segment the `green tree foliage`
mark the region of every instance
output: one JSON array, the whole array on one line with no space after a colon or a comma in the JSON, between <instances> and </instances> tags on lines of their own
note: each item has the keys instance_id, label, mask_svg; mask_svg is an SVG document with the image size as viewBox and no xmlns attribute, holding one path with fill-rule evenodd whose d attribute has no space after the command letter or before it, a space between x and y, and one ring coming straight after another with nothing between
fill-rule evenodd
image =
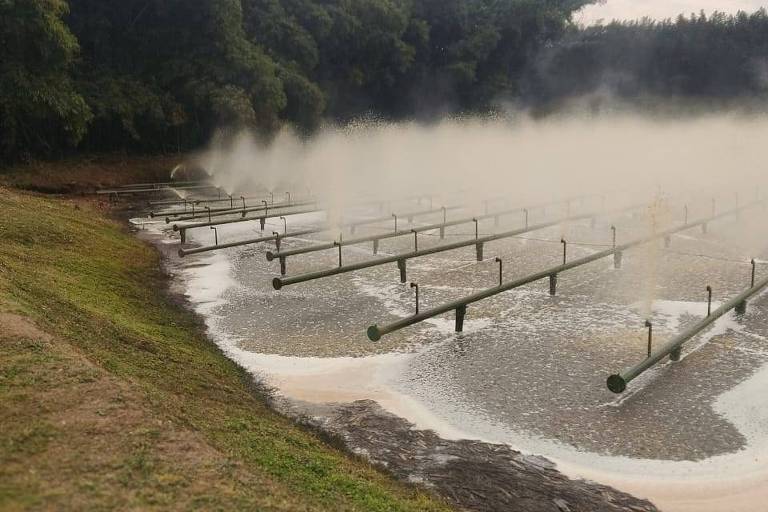
<instances>
[{"instance_id":1,"label":"green tree foliage","mask_svg":"<svg viewBox=\"0 0 768 512\"><path fill-rule=\"evenodd\" d=\"M536 68L531 70L528 94L533 102L548 103L599 90L627 101L648 96L663 98L686 98L713 101L765 98L768 91L768 13L762 9L750 15L743 12L733 16L717 13L709 17L702 14L659 22L646 19L635 22L614 23L579 30L573 29L555 45L543 52Z\"/></svg>"},{"instance_id":2,"label":"green tree foliage","mask_svg":"<svg viewBox=\"0 0 768 512\"><path fill-rule=\"evenodd\" d=\"M572 14L592 0L68 0L0 0L0 161L26 154L55 155L69 147L91 150L169 151L200 147L220 128L249 128L268 135L285 122L309 134L325 119L342 120L371 115L392 119L433 117L453 112L481 112L494 108L502 98L535 105L555 104L565 98L605 89L625 99L646 95L730 98L765 95L768 73L768 15L762 10L753 14L697 16L659 23L648 21L582 28L570 24Z\"/></svg>"},{"instance_id":3,"label":"green tree foliage","mask_svg":"<svg viewBox=\"0 0 768 512\"><path fill-rule=\"evenodd\" d=\"M590 0L69 0L69 11L63 0L1 0L3 37L11 41L3 68L3 88L19 94L3 94L3 159L25 150L38 154L79 143L79 149L158 151L198 147L219 127L256 129L268 134L285 121L308 133L325 118L341 120L372 114L392 118L489 108L499 96L516 93L522 70L540 45L564 31L572 12ZM29 98L24 84L36 84Z\"/></svg>"},{"instance_id":4,"label":"green tree foliage","mask_svg":"<svg viewBox=\"0 0 768 512\"><path fill-rule=\"evenodd\" d=\"M428 43L420 57L425 71L420 78L421 92L418 97L437 99L437 107L442 108L447 104L457 105L459 109L480 110L489 108L494 100L502 96L515 98L519 91L519 81L541 47L558 39L567 27L573 12L591 2L579 0L421 0L416 2L418 18L426 21L429 28Z\"/></svg>"},{"instance_id":5,"label":"green tree foliage","mask_svg":"<svg viewBox=\"0 0 768 512\"><path fill-rule=\"evenodd\" d=\"M78 51L78 42L61 19L68 9L66 3L60 0L0 0L0 159L17 157L27 153L48 152L65 145L78 143L85 134L91 113L85 101L75 88L69 72Z\"/></svg>"},{"instance_id":6,"label":"green tree foliage","mask_svg":"<svg viewBox=\"0 0 768 512\"><path fill-rule=\"evenodd\" d=\"M82 60L77 77L86 98L96 114L94 122L101 129L92 131L86 142L93 148L127 148L160 149L180 143L187 147L202 143L217 125L246 126L264 130L274 129L286 104L286 97L274 62L259 48L245 38L240 0L127 0L115 1L93 0L71 0L71 14L68 20L83 46Z\"/></svg>"}]
</instances>

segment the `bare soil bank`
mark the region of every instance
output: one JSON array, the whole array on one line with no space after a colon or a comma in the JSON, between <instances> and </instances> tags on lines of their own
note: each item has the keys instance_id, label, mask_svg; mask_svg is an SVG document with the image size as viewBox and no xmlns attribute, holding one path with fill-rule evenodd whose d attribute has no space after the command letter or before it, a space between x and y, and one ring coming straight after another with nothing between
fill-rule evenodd
<instances>
[{"instance_id":1,"label":"bare soil bank","mask_svg":"<svg viewBox=\"0 0 768 512\"><path fill-rule=\"evenodd\" d=\"M569 479L555 469L554 464L544 458L525 455L506 446L470 440L448 441L429 430L416 430L409 422L384 410L375 401L361 400L346 404L330 404L325 407L308 404L293 404L293 413L304 417L304 421L328 435L340 439L348 450L365 458L404 481L422 484L443 496L463 509L488 512L580 512L657 511L656 507L649 502L597 483Z\"/></svg>"}]
</instances>

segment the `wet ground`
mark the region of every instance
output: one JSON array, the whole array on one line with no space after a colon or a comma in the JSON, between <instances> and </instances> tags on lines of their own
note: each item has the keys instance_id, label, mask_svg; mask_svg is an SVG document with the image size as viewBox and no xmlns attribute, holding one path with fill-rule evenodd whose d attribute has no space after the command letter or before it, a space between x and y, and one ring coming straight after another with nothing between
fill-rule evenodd
<instances>
[{"instance_id":1,"label":"wet ground","mask_svg":"<svg viewBox=\"0 0 768 512\"><path fill-rule=\"evenodd\" d=\"M227 249L223 254L188 257L181 264L190 272L205 276L208 267L218 267L208 288L218 290L210 297L190 291L193 301L209 303L205 313L216 319L216 334L246 353L292 357L263 360L260 368L275 375L278 385L296 375L333 374L317 401L346 401L345 391L357 385L365 396L366 372L352 358L396 352L409 355L375 363L389 369L383 378L388 392L414 400L439 422L467 435L523 446L532 452L550 454L553 444L566 453L588 453L644 461L703 461L752 449L754 437L768 434L768 424L754 425L750 432L717 401L768 363L768 294L751 300L746 315L729 314L685 346L681 362L661 364L629 384L627 392L619 396L606 390L607 376L641 361L647 352L645 318L653 320L655 344L659 344L706 314L706 285L713 288L714 307L750 286L750 259L768 260L768 225L763 209L755 208L740 216L713 222L705 234L698 227L673 236L669 248L661 240L625 252L621 270L608 258L560 274L557 297L550 297L548 281L540 281L469 306L464 333L454 333L453 313L392 333L374 344L364 334L370 324L384 325L414 312L413 289L400 282L395 263L274 290L270 280L280 272L277 262L267 263L265 253L273 244ZM486 244L483 262L476 262L474 246L408 261L408 280L419 283L423 310L495 285L498 281L497 256L503 259L505 281L562 263L561 237L569 241L567 259L572 260L611 246L611 225L616 225L619 244L648 234L651 222L647 213L600 216L595 225L583 220ZM338 265L338 252L329 250L288 258L288 276ZM444 242L434 233L419 235L419 248L474 237L473 224L449 228ZM220 242L252 236L257 225L233 225L219 228ZM413 250L412 236L381 241L380 256ZM492 220L480 223L480 235L520 227L523 219L512 215L496 226ZM343 249L344 264L375 258L368 244ZM315 214L290 218L290 231L319 224L323 219ZM283 241L284 250L332 238L329 234ZM190 232L190 243L211 243L212 235L205 230ZM391 230L387 224L358 229L356 236ZM659 229L681 220L680 214L656 221ZM691 209L691 219L707 216L706 206ZM438 216L418 218L425 224L440 221ZM768 274L768 265L760 263L757 275ZM332 361L333 372L315 357ZM467 216L469 212L455 212L454 218ZM169 255L178 247L168 242ZM549 211L549 219L564 212ZM266 225L269 232L283 227Z\"/></svg>"},{"instance_id":2,"label":"wet ground","mask_svg":"<svg viewBox=\"0 0 768 512\"><path fill-rule=\"evenodd\" d=\"M570 479L557 471L554 464L544 458L523 454L505 445L492 444L471 440L444 440L434 432L416 429L408 422L383 410L377 403L369 400L361 400L348 404L329 405L322 408L315 407L312 423L325 432L335 437L356 453L367 458L404 481L426 485L463 509L490 512L505 512L511 510L522 512L654 512L658 509L649 502L597 483Z\"/></svg>"}]
</instances>

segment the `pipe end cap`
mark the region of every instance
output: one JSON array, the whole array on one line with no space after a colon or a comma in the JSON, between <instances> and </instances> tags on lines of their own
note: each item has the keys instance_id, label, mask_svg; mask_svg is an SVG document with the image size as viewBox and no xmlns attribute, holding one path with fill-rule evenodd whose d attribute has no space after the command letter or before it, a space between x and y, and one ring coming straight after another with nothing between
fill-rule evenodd
<instances>
[{"instance_id":1,"label":"pipe end cap","mask_svg":"<svg viewBox=\"0 0 768 512\"><path fill-rule=\"evenodd\" d=\"M280 290L282 287L283 286L281 278L277 277L275 277L272 282L273 288L276 290Z\"/></svg>"},{"instance_id":2,"label":"pipe end cap","mask_svg":"<svg viewBox=\"0 0 768 512\"><path fill-rule=\"evenodd\" d=\"M625 391L627 383L621 375L615 374L608 377L607 381L607 385L608 389L614 393L619 394Z\"/></svg>"},{"instance_id":3,"label":"pipe end cap","mask_svg":"<svg viewBox=\"0 0 768 512\"><path fill-rule=\"evenodd\" d=\"M184 248L180 248L178 251L178 255L180 258L184 258L187 254L187 253Z\"/></svg>"},{"instance_id":4,"label":"pipe end cap","mask_svg":"<svg viewBox=\"0 0 768 512\"><path fill-rule=\"evenodd\" d=\"M270 262L274 260L275 258L275 254L271 251L266 251L266 260Z\"/></svg>"},{"instance_id":5,"label":"pipe end cap","mask_svg":"<svg viewBox=\"0 0 768 512\"><path fill-rule=\"evenodd\" d=\"M377 325L371 325L367 330L367 335L369 339L369 340L375 342L380 341L381 337L381 334Z\"/></svg>"}]
</instances>

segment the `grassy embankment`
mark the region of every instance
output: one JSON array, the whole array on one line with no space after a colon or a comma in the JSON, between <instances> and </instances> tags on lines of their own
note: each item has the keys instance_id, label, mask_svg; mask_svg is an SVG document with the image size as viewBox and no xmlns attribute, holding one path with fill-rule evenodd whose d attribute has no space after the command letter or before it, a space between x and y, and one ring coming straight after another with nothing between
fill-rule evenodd
<instances>
[{"instance_id":1,"label":"grassy embankment","mask_svg":"<svg viewBox=\"0 0 768 512\"><path fill-rule=\"evenodd\" d=\"M318 437L272 411L251 385L249 377L206 340L195 317L168 299L155 252L105 216L89 202L45 197L0 187L0 433L0 510L198 509L439 511L449 508L429 495L401 484L322 442Z\"/></svg>"}]
</instances>

